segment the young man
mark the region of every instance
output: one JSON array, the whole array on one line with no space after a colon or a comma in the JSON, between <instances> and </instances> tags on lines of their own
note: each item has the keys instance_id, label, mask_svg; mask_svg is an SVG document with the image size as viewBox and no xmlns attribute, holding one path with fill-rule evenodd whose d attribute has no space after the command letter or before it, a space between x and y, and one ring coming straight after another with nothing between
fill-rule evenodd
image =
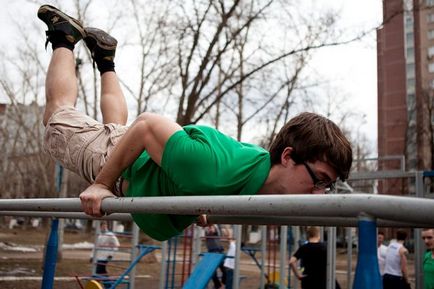
<instances>
[{"instance_id":1,"label":"young man","mask_svg":"<svg viewBox=\"0 0 434 289\"><path fill-rule=\"evenodd\" d=\"M434 289L434 229L432 228L426 228L422 230L422 238L426 246L427 250L423 258L423 262L424 284L424 289Z\"/></svg>"},{"instance_id":2,"label":"young man","mask_svg":"<svg viewBox=\"0 0 434 289\"><path fill-rule=\"evenodd\" d=\"M316 226L307 227L306 233L308 242L300 247L290 259L289 264L296 277L301 281L301 289L327 289L327 277L326 273L327 267L327 248L326 244L320 241L320 228ZM304 268L303 273L300 272L297 267L297 263L300 259ZM335 288L340 288L340 287L337 281L336 282Z\"/></svg>"},{"instance_id":3,"label":"young man","mask_svg":"<svg viewBox=\"0 0 434 289\"><path fill-rule=\"evenodd\" d=\"M336 125L324 117L311 113L304 113L288 122L277 135L269 152L257 146L238 142L209 127L193 125L182 127L170 120L152 113L142 113L129 127L125 126L127 111L126 104L115 73L113 61L117 42L113 37L98 29L84 28L80 22L49 5L42 5L37 16L48 25L47 41L52 43L53 53L46 78L46 106L43 123L46 127L45 146L51 156L92 183L80 196L84 212L93 216L101 216L101 199L117 195L138 196L220 195L322 193L333 186L338 176L344 181L348 176L352 161L351 145ZM74 106L77 98L77 90L73 52L74 46L83 37L101 74L101 108L103 116L103 124L77 111ZM142 230L155 239L164 240L178 234L193 221L196 217L152 214L134 214L133 218Z\"/></svg>"},{"instance_id":4,"label":"young man","mask_svg":"<svg viewBox=\"0 0 434 289\"><path fill-rule=\"evenodd\" d=\"M224 267L226 274L226 278L225 289L232 289L233 287L233 278L235 266L235 261L236 247L236 243L235 239L231 236L229 238L229 245L224 262Z\"/></svg>"},{"instance_id":5,"label":"young man","mask_svg":"<svg viewBox=\"0 0 434 289\"><path fill-rule=\"evenodd\" d=\"M120 245L119 241L115 234L109 230L107 221L100 221L100 232L97 238L94 249L91 256L95 256L96 267L95 274L108 275L107 266L108 262L112 260L114 254L118 249Z\"/></svg>"},{"instance_id":6,"label":"young man","mask_svg":"<svg viewBox=\"0 0 434 289\"><path fill-rule=\"evenodd\" d=\"M379 268L381 276L385 275L384 274L385 258L386 258L387 250L387 246L383 244L384 240L384 233L381 231L379 231L377 237L377 256L378 258Z\"/></svg>"},{"instance_id":7,"label":"young man","mask_svg":"<svg viewBox=\"0 0 434 289\"><path fill-rule=\"evenodd\" d=\"M404 243L407 237L407 233L399 229L396 234L396 240L391 241L388 247L385 260L385 265L383 279L383 289L405 289L409 288L408 272L407 267L407 260L408 250L405 248Z\"/></svg>"},{"instance_id":8,"label":"young man","mask_svg":"<svg viewBox=\"0 0 434 289\"><path fill-rule=\"evenodd\" d=\"M222 235L219 228L216 224L209 224L205 229L205 241L208 252L213 253L219 253L224 254L224 248L222 244L220 239ZM226 283L226 272L222 262L219 266L222 276L221 281L218 277L217 270L213 273L212 280L214 285L214 289L218 289L222 287L222 283L224 286Z\"/></svg>"}]
</instances>

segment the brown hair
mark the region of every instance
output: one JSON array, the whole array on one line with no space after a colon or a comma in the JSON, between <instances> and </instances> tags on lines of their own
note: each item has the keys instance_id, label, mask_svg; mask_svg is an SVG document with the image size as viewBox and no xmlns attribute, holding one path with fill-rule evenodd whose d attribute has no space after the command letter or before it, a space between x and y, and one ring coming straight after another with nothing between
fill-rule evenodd
<instances>
[{"instance_id":1,"label":"brown hair","mask_svg":"<svg viewBox=\"0 0 434 289\"><path fill-rule=\"evenodd\" d=\"M309 227L308 227L306 231L306 235L307 239L314 238L314 237L318 237L320 233L320 228L317 226L311 226Z\"/></svg>"},{"instance_id":2,"label":"brown hair","mask_svg":"<svg viewBox=\"0 0 434 289\"><path fill-rule=\"evenodd\" d=\"M403 230L402 231L401 229L397 231L396 234L396 239L399 241L405 241L407 237L407 232Z\"/></svg>"},{"instance_id":3,"label":"brown hair","mask_svg":"<svg viewBox=\"0 0 434 289\"><path fill-rule=\"evenodd\" d=\"M339 178L344 181L348 178L352 162L352 149L350 143L336 124L330 120L320 115L313 113L304 112L293 118L287 123L282 128L273 141L270 148L271 165L280 164L281 160L281 155L286 147L292 147L294 151L291 157L296 163L307 161L313 162L319 160L328 163L336 172Z\"/></svg>"}]
</instances>

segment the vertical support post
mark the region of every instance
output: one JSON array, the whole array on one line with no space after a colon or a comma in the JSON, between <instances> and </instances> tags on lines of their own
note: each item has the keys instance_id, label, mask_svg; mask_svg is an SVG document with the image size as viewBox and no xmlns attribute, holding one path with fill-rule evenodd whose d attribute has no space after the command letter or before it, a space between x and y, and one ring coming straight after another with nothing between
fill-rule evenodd
<instances>
[{"instance_id":1,"label":"vertical support post","mask_svg":"<svg viewBox=\"0 0 434 289\"><path fill-rule=\"evenodd\" d=\"M170 288L173 289L175 288L175 277L176 271L177 257L177 253L179 236L174 236L176 237L172 237L170 241L171 242L170 246L173 247L173 250L169 250L169 256L172 255L171 258L170 263L171 269L170 284L171 282Z\"/></svg>"},{"instance_id":2,"label":"vertical support post","mask_svg":"<svg viewBox=\"0 0 434 289\"><path fill-rule=\"evenodd\" d=\"M69 175L68 170L65 170L59 162L55 162L55 188L59 198L66 198L67 196L68 184ZM59 220L58 239L58 251L57 255L58 261L61 261L63 257L62 247L64 239L64 225L65 221L63 218Z\"/></svg>"},{"instance_id":3,"label":"vertical support post","mask_svg":"<svg viewBox=\"0 0 434 289\"><path fill-rule=\"evenodd\" d=\"M347 243L347 284L348 284L347 288L352 288L352 244L352 228L347 227L346 229Z\"/></svg>"},{"instance_id":4,"label":"vertical support post","mask_svg":"<svg viewBox=\"0 0 434 289\"><path fill-rule=\"evenodd\" d=\"M414 257L415 259L414 265L415 267L415 283L416 289L420 289L424 288L423 274L422 261L423 263L424 246L423 242L421 238L421 229L414 229L415 255ZM415 174L415 181L416 197L423 198L424 196L423 171L417 171Z\"/></svg>"},{"instance_id":5,"label":"vertical support post","mask_svg":"<svg viewBox=\"0 0 434 289\"><path fill-rule=\"evenodd\" d=\"M195 225L194 228L193 234L194 238L193 247L192 259L191 261L193 266L195 266L197 262L199 254L200 254L202 241L201 240L200 236L201 230L199 226Z\"/></svg>"},{"instance_id":6,"label":"vertical support post","mask_svg":"<svg viewBox=\"0 0 434 289\"><path fill-rule=\"evenodd\" d=\"M167 241L165 241L161 243L161 269L160 274L159 289L164 289L166 284L166 280L167 262Z\"/></svg>"},{"instance_id":7,"label":"vertical support post","mask_svg":"<svg viewBox=\"0 0 434 289\"><path fill-rule=\"evenodd\" d=\"M267 229L265 225L262 225L261 228L261 264L260 273L261 271L260 280L260 284L259 288L264 288L265 286L265 261L266 255L267 235Z\"/></svg>"},{"instance_id":8,"label":"vertical support post","mask_svg":"<svg viewBox=\"0 0 434 289\"><path fill-rule=\"evenodd\" d=\"M234 228L234 237L236 241L235 262L234 274L233 283L233 289L239 289L240 281L240 266L241 246L241 236L242 226L240 225L235 225Z\"/></svg>"},{"instance_id":9,"label":"vertical support post","mask_svg":"<svg viewBox=\"0 0 434 289\"><path fill-rule=\"evenodd\" d=\"M383 288L382 281L379 269L377 254L377 231L375 218L366 215L362 216L359 216L358 226L359 230L359 235L358 240L359 244L358 249L358 257L356 270L353 289L361 289L372 288L381 289Z\"/></svg>"},{"instance_id":10,"label":"vertical support post","mask_svg":"<svg viewBox=\"0 0 434 289\"><path fill-rule=\"evenodd\" d=\"M300 228L301 227L297 226L292 228L294 228L294 252L297 251L300 246L300 240L301 236L300 232ZM298 280L297 278L293 278L294 280L294 284L293 289L297 289L298 287Z\"/></svg>"},{"instance_id":11,"label":"vertical support post","mask_svg":"<svg viewBox=\"0 0 434 289\"><path fill-rule=\"evenodd\" d=\"M335 276L336 260L336 227L328 227L327 252L327 284L326 288L329 289L335 289L336 275Z\"/></svg>"},{"instance_id":12,"label":"vertical support post","mask_svg":"<svg viewBox=\"0 0 434 289\"><path fill-rule=\"evenodd\" d=\"M131 258L130 262L132 262L137 258L139 249L138 247L139 237L139 229L137 225L133 222L132 225L132 237L131 244L132 242L131 254ZM136 265L131 270L129 274L129 279L130 281L129 285L129 289L134 289L135 287Z\"/></svg>"},{"instance_id":13,"label":"vertical support post","mask_svg":"<svg viewBox=\"0 0 434 289\"><path fill-rule=\"evenodd\" d=\"M49 237L47 243L45 253L44 263L43 276L42 282L41 289L51 289L53 288L55 272L56 268L58 248L58 233L59 219L53 219L51 225L51 229Z\"/></svg>"},{"instance_id":14,"label":"vertical support post","mask_svg":"<svg viewBox=\"0 0 434 289\"><path fill-rule=\"evenodd\" d=\"M97 255L97 250L99 250L99 248L97 246L97 242L98 238L101 233L100 225L100 221L98 220L94 221L92 221L92 224L95 224L95 235L94 248L92 254L92 275L96 275L96 268L98 260L97 259L98 253Z\"/></svg>"},{"instance_id":15,"label":"vertical support post","mask_svg":"<svg viewBox=\"0 0 434 289\"><path fill-rule=\"evenodd\" d=\"M287 242L287 247L288 263L292 255L293 237L293 231L291 226L288 227ZM287 287L290 288L291 286L291 268L288 264L287 277Z\"/></svg>"},{"instance_id":16,"label":"vertical support post","mask_svg":"<svg viewBox=\"0 0 434 289\"><path fill-rule=\"evenodd\" d=\"M280 271L279 278L280 276L279 284L279 288L286 288L285 284L286 276L287 253L287 235L288 227L286 226L281 226L280 235Z\"/></svg>"}]
</instances>

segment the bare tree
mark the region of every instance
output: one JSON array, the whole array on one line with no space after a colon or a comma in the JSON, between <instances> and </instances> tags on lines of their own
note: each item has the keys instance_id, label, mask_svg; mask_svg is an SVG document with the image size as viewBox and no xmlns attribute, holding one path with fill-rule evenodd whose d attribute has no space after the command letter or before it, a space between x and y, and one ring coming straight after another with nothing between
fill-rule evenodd
<instances>
[{"instance_id":1,"label":"bare tree","mask_svg":"<svg viewBox=\"0 0 434 289\"><path fill-rule=\"evenodd\" d=\"M265 132L263 144L267 145L278 129L298 109L312 106L310 88L318 85L318 80L306 78L305 71L316 48L346 43L336 39L335 22L336 15L330 12L304 11L296 3L278 0L205 0L120 1L116 0L103 1L99 0L75 0L69 3L58 1L59 7L89 26L101 21L101 13L91 14L98 7L100 13L106 11L103 28L119 40L116 62L117 67L128 72L118 75L128 99L133 101L136 114L146 111L168 112L182 125L201 122L213 122L223 130L230 130L241 141L247 126L259 127L258 132ZM1 133L9 140L0 142L1 147L8 147L17 152L18 142L27 142L25 154L41 153L41 160L34 166L40 166L46 177L41 177L47 192L51 193L53 185L51 168L41 150L42 130L28 124L20 118L20 104L43 104L43 87L47 64L41 54L41 36L36 39L30 39L31 33L22 34L23 43L17 43L22 58L2 57L8 60L1 72L1 89L10 101L10 113L16 114L7 123L13 120L20 126L13 134L3 129ZM98 117L99 77L96 69L92 69L92 59L81 41L76 48L79 107L91 116ZM7 178L13 170L11 165L2 163L2 177ZM38 23L37 30L42 31L40 21L35 18ZM12 70L15 78L7 78ZM19 173L22 166L14 170ZM40 123L40 118L33 123Z\"/></svg>"},{"instance_id":2,"label":"bare tree","mask_svg":"<svg viewBox=\"0 0 434 289\"><path fill-rule=\"evenodd\" d=\"M4 105L5 109L1 116L2 120L1 131L3 135L1 145L6 156L2 160L1 172L2 192L5 196L38 197L50 196L53 191L53 182L50 176L53 167L51 162L44 153L42 147L43 132L42 123L42 108L37 102L40 91L41 76L38 72L40 62L34 61L36 55L32 52L24 49L19 53L20 58L7 61L7 63L3 63L0 84L1 92L9 99L9 103ZM9 79L6 74L12 67L17 72L14 76L15 80Z\"/></svg>"},{"instance_id":3,"label":"bare tree","mask_svg":"<svg viewBox=\"0 0 434 289\"><path fill-rule=\"evenodd\" d=\"M242 139L242 127L248 122L260 116L264 109L271 105L282 106L287 103L287 93L294 91L298 84L300 74L306 64L312 49L326 45L334 24L333 14L321 15L315 18L301 17L296 21L289 21L282 25L282 30L289 28L297 36L288 41L276 41L272 44L265 42L270 39L268 31L260 28L272 24L269 18L274 19L277 10L284 6L278 1L178 1L171 11L176 11L177 47L177 58L180 86L179 99L176 120L181 124L195 123L212 118L211 109L218 104L223 104L225 110L231 111L237 124L237 138ZM218 121L219 126L222 112L219 107Z\"/></svg>"}]
</instances>

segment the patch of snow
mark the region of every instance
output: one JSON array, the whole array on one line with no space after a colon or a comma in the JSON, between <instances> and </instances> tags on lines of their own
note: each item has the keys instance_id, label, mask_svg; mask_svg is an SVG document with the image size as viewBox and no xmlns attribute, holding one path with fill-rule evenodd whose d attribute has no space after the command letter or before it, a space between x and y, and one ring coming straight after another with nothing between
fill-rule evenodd
<instances>
[{"instance_id":1,"label":"patch of snow","mask_svg":"<svg viewBox=\"0 0 434 289\"><path fill-rule=\"evenodd\" d=\"M28 252L38 252L38 249L37 249L33 247L29 247L19 246L15 244L11 243L6 243L0 242L0 249L7 251L11 251Z\"/></svg>"},{"instance_id":2,"label":"patch of snow","mask_svg":"<svg viewBox=\"0 0 434 289\"><path fill-rule=\"evenodd\" d=\"M93 249L94 247L94 243L86 242L78 242L80 243L70 244L63 244L62 247L64 249Z\"/></svg>"}]
</instances>

